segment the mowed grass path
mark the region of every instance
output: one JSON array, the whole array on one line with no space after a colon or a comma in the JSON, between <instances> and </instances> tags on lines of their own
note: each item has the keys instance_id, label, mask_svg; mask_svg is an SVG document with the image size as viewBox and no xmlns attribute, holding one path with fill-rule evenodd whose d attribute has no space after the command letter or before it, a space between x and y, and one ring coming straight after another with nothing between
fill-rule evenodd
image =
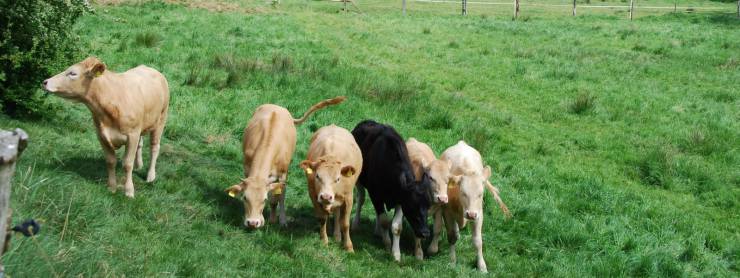
<instances>
[{"instance_id":1,"label":"mowed grass path","mask_svg":"<svg viewBox=\"0 0 740 278\"><path fill-rule=\"evenodd\" d=\"M348 254L334 241L327 247L321 246L304 179L296 164L304 159L312 131L332 123L350 129L362 119L371 118L394 125L405 138L415 137L430 144L437 154L462 138L480 150L494 171L492 179L515 216L507 222L486 194L484 250L490 272L502 276L737 276L739 252L740 136L740 21L724 15L668 15L630 21L608 16L537 18L518 23L502 17L466 17L418 13L402 19L396 9L366 9L366 15L337 13L338 3L289 2L277 9L262 7L260 13L216 12L157 3L99 7L76 25L84 55L97 55L117 72L143 63L163 71L171 85L171 110L155 184L144 184L145 170L135 171L136 199L107 192L103 159L87 108L49 97L62 108L38 121L23 121L0 116L0 128L22 127L33 139L19 164L12 195L14 223L30 216L44 221L42 233L34 240L16 237L4 258L7 273L18 277L83 276L320 276L477 275L469 228L462 231L457 265L449 265L448 246L444 237L438 254L418 263L411 254L410 234L404 234L401 265L394 263L372 231L372 205L365 206L362 230L352 235L356 254ZM287 194L289 228L268 225L257 232L241 229L242 204L221 191L242 178L240 142L243 128L255 107L266 102L286 106L296 117L317 101L338 95L348 95L347 102L318 112L300 128Z\"/></svg>"}]
</instances>

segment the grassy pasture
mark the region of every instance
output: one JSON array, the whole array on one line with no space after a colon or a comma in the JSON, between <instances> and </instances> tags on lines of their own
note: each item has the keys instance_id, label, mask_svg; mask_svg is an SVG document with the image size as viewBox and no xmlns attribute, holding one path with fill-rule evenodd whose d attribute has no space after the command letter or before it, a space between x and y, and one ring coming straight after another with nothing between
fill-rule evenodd
<instances>
[{"instance_id":1,"label":"grassy pasture","mask_svg":"<svg viewBox=\"0 0 740 278\"><path fill-rule=\"evenodd\" d=\"M418 262L412 257L410 233L404 233L401 265L394 263L372 232L372 205L365 205L362 230L352 235L356 254L346 254L337 242L322 247L303 177L296 164L305 157L311 132L330 122L349 129L367 117L393 124L403 136L427 142L438 153L462 138L480 150L494 171L492 182L498 186L514 217L506 222L487 194L484 230L484 251L490 273L502 276L738 276L740 248L740 140L740 19L717 13L647 15L630 22L619 15L554 16L550 14L533 15L526 21L512 22L509 14L465 17L422 10L401 18L397 2L374 0L362 5L365 15L338 13L341 3L286 1L275 9L261 2L238 1L223 12L158 2L98 7L76 26L84 56L97 55L115 72L144 63L162 71L171 83L171 107L155 184L144 184L145 170L135 171L136 198L128 201L121 192L112 196L105 187L105 166L87 108L50 97L63 109L36 122L0 117L0 128L22 127L33 140L18 166L12 199L14 223L30 216L44 221L42 233L35 240L16 237L4 260L7 273L16 277L85 276L364 276L477 275L469 228L461 232L457 265L450 265L446 240L441 240L440 253ZM298 141L287 192L289 228L268 225L257 232L241 229L242 205L221 191L242 177L240 143L242 130L255 107L264 103L281 104L298 116L317 100L347 94L349 101L319 112L298 128Z\"/></svg>"}]
</instances>

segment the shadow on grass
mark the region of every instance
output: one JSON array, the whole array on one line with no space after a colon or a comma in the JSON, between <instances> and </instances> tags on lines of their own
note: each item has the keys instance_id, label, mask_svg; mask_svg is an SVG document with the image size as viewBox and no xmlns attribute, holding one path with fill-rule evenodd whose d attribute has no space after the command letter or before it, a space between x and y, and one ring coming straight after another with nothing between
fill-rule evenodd
<instances>
[{"instance_id":1,"label":"shadow on grass","mask_svg":"<svg viewBox=\"0 0 740 278\"><path fill-rule=\"evenodd\" d=\"M64 163L61 165L61 169L65 171L74 172L86 180L97 183L100 182L105 182L107 175L107 171L104 159L100 156L75 156L70 158L64 159ZM123 173L122 170L117 170L117 174ZM49 165L49 168L53 168L57 165ZM119 162L117 166L121 166Z\"/></svg>"}]
</instances>

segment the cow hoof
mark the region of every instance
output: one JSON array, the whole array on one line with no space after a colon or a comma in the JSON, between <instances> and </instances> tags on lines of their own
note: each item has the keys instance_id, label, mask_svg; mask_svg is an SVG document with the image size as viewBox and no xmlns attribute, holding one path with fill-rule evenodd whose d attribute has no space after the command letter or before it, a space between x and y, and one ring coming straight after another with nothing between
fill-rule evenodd
<instances>
[{"instance_id":1,"label":"cow hoof","mask_svg":"<svg viewBox=\"0 0 740 278\"><path fill-rule=\"evenodd\" d=\"M347 252L350 253L354 253L354 251L352 247L351 247L347 249Z\"/></svg>"},{"instance_id":2,"label":"cow hoof","mask_svg":"<svg viewBox=\"0 0 740 278\"><path fill-rule=\"evenodd\" d=\"M156 175L154 174L148 174L146 180L147 183L151 183L152 182L156 179Z\"/></svg>"},{"instance_id":3,"label":"cow hoof","mask_svg":"<svg viewBox=\"0 0 740 278\"><path fill-rule=\"evenodd\" d=\"M133 199L134 197L134 192L126 192L125 195L127 197Z\"/></svg>"},{"instance_id":4,"label":"cow hoof","mask_svg":"<svg viewBox=\"0 0 740 278\"><path fill-rule=\"evenodd\" d=\"M430 245L427 252L430 254L436 254L438 251L438 246Z\"/></svg>"}]
</instances>

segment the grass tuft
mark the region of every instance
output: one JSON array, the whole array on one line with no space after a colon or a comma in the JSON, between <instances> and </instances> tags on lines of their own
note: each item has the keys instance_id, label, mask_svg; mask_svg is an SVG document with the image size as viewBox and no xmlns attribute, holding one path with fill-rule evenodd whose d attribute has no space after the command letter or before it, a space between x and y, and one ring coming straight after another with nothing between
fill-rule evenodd
<instances>
[{"instance_id":1,"label":"grass tuft","mask_svg":"<svg viewBox=\"0 0 740 278\"><path fill-rule=\"evenodd\" d=\"M135 36L135 42L138 46L142 46L147 48L151 48L156 46L163 40L161 35L158 34L154 32L148 31L150 32L140 33Z\"/></svg>"},{"instance_id":2,"label":"grass tuft","mask_svg":"<svg viewBox=\"0 0 740 278\"><path fill-rule=\"evenodd\" d=\"M637 164L637 168L641 179L645 184L668 189L671 187L672 180L675 173L674 162L674 153L666 147L657 147L648 151Z\"/></svg>"},{"instance_id":3,"label":"grass tuft","mask_svg":"<svg viewBox=\"0 0 740 278\"><path fill-rule=\"evenodd\" d=\"M582 114L591 110L595 103L595 98L590 95L586 93L582 93L575 98L569 105L569 112L576 114Z\"/></svg>"}]
</instances>

